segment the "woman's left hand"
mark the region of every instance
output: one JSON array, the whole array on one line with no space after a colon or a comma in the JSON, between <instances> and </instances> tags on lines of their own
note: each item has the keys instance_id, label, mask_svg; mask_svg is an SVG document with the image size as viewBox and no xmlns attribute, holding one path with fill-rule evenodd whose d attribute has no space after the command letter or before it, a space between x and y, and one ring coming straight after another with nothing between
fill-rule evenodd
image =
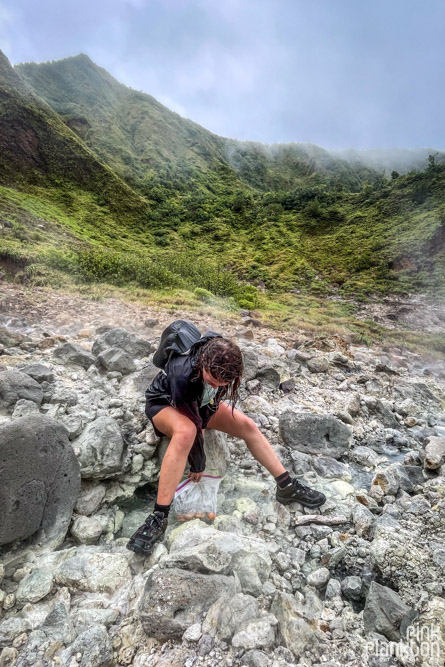
<instances>
[{"instance_id":1,"label":"woman's left hand","mask_svg":"<svg viewBox=\"0 0 445 667\"><path fill-rule=\"evenodd\" d=\"M199 482L203 475L203 472L196 473L190 472L188 474L188 478L192 481L196 483L197 482Z\"/></svg>"}]
</instances>

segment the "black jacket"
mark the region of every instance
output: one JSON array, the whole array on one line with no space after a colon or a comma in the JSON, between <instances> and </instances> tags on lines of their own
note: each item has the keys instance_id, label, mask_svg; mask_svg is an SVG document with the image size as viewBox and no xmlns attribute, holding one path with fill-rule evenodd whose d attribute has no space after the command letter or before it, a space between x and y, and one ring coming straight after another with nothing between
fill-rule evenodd
<instances>
[{"instance_id":1,"label":"black jacket","mask_svg":"<svg viewBox=\"0 0 445 667\"><path fill-rule=\"evenodd\" d=\"M222 336L209 330L190 349L189 353L185 355L173 355L164 371L160 371L146 391L145 395L147 400L155 404L157 399L165 400L192 421L197 429L197 434L188 458L192 472L202 472L205 468L205 461L204 444L202 430L218 408L221 397L225 392L225 387L219 387L213 403L199 408L204 390L204 383L201 379L193 380L197 363L202 345L212 338Z\"/></svg>"}]
</instances>

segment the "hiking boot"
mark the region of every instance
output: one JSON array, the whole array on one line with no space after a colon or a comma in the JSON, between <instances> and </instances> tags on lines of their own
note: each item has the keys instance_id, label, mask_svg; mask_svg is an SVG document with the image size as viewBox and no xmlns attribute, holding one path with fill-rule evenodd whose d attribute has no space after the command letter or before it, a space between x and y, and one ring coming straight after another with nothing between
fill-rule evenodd
<instances>
[{"instance_id":1,"label":"hiking boot","mask_svg":"<svg viewBox=\"0 0 445 667\"><path fill-rule=\"evenodd\" d=\"M130 550L138 554L147 555L151 553L156 543L162 540L168 523L168 519L164 517L164 513L156 511L147 517L144 523L132 536L126 546Z\"/></svg>"},{"instance_id":2,"label":"hiking boot","mask_svg":"<svg viewBox=\"0 0 445 667\"><path fill-rule=\"evenodd\" d=\"M304 506L311 508L317 507L325 503L326 497L324 494L300 483L294 478L292 478L290 483L284 488L277 486L276 495L276 500L281 504L286 505L297 502Z\"/></svg>"}]
</instances>

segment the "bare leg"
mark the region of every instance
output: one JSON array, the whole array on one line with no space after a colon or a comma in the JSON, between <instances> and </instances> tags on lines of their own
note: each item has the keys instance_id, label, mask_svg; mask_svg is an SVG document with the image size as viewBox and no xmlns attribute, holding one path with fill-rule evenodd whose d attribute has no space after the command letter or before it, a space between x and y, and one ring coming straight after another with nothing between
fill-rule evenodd
<instances>
[{"instance_id":1,"label":"bare leg","mask_svg":"<svg viewBox=\"0 0 445 667\"><path fill-rule=\"evenodd\" d=\"M256 425L252 420L239 410L235 409L232 417L232 409L227 403L220 403L218 410L212 417L207 424L207 428L222 431L232 436L244 439L249 450L257 461L262 465L275 477L283 474L286 470L266 438L260 431Z\"/></svg>"},{"instance_id":2,"label":"bare leg","mask_svg":"<svg viewBox=\"0 0 445 667\"><path fill-rule=\"evenodd\" d=\"M191 421L174 408L169 406L160 411L153 419L156 428L171 438L166 453L162 462L158 487L157 503L161 505L170 505L173 499L175 491L183 474L187 462L187 458L196 436L196 427Z\"/></svg>"}]
</instances>

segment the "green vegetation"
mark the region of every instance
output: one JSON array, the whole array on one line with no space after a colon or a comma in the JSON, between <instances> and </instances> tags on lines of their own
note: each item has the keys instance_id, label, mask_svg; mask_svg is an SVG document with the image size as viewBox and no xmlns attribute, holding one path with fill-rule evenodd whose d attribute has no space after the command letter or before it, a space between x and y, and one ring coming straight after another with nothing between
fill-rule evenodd
<instances>
[{"instance_id":1,"label":"green vegetation","mask_svg":"<svg viewBox=\"0 0 445 667\"><path fill-rule=\"evenodd\" d=\"M261 309L274 321L290 319L294 307L303 325L348 330L365 343L380 334L376 328L354 324L349 312L331 306L322 298L333 293L363 299L370 294L420 292L445 295L445 165L432 155L423 170L385 176L361 163L347 162L314 145L300 144L270 146L224 139L166 109L151 96L124 87L84 55L51 63L22 65L14 69L0 53L0 258L8 271L31 284L61 286L67 281L78 285L108 284L120 289L151 290L165 300L165 289L196 306Z\"/></svg>"}]
</instances>

